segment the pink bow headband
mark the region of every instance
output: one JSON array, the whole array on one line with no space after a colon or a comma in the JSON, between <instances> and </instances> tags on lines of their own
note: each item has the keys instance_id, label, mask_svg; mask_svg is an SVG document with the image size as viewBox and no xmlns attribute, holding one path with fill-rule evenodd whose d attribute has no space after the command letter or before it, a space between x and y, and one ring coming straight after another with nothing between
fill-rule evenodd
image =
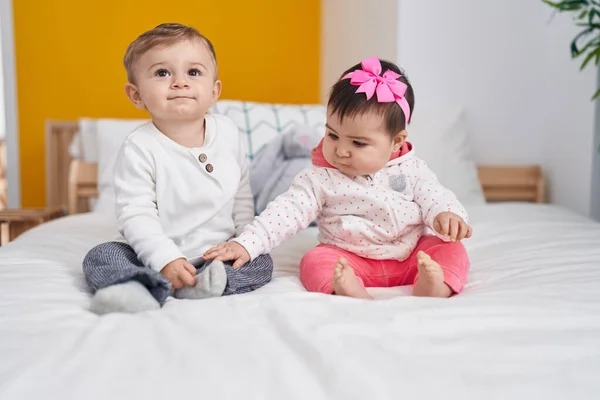
<instances>
[{"instance_id":1,"label":"pink bow headband","mask_svg":"<svg viewBox=\"0 0 600 400\"><path fill-rule=\"evenodd\" d=\"M406 123L410 120L410 108L408 102L404 96L408 86L403 82L396 80L402 76L388 69L383 75L380 75L382 70L381 63L377 57L372 57L361 61L362 68L349 73L342 77L342 79L350 78L352 85L359 86L355 93L365 93L368 101L376 92L376 97L378 102L397 102L401 108L405 115Z\"/></svg>"}]
</instances>

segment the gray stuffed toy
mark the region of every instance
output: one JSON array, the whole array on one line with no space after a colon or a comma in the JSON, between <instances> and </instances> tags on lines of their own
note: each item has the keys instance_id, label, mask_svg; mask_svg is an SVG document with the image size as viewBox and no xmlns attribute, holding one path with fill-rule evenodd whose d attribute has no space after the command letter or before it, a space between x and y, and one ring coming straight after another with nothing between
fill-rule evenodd
<instances>
[{"instance_id":1,"label":"gray stuffed toy","mask_svg":"<svg viewBox=\"0 0 600 400\"><path fill-rule=\"evenodd\" d=\"M268 203L287 190L290 186L295 176L304 169L308 168L312 165L311 156L312 149L317 146L323 135L323 130L304 125L298 125L291 130L277 137L262 148L256 155L251 165L250 172L250 182L254 197L256 214L260 214L266 207Z\"/></svg>"}]
</instances>

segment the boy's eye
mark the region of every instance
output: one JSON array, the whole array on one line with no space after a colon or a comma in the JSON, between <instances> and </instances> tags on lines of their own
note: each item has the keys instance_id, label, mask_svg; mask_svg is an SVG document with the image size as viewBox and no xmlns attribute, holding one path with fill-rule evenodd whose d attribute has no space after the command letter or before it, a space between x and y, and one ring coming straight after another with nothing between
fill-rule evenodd
<instances>
[{"instance_id":1,"label":"boy's eye","mask_svg":"<svg viewBox=\"0 0 600 400\"><path fill-rule=\"evenodd\" d=\"M328 135L332 140L336 140L340 138L339 137L333 133L329 133Z\"/></svg>"},{"instance_id":2,"label":"boy's eye","mask_svg":"<svg viewBox=\"0 0 600 400\"><path fill-rule=\"evenodd\" d=\"M197 69L192 69L188 71L188 74L191 76L200 76L201 74L201 72Z\"/></svg>"},{"instance_id":3,"label":"boy's eye","mask_svg":"<svg viewBox=\"0 0 600 400\"><path fill-rule=\"evenodd\" d=\"M155 75L161 77L165 77L169 75L169 72L165 69L160 69L156 71Z\"/></svg>"},{"instance_id":4,"label":"boy's eye","mask_svg":"<svg viewBox=\"0 0 600 400\"><path fill-rule=\"evenodd\" d=\"M366 143L361 142L357 141L353 141L353 144L357 147L362 147L366 146Z\"/></svg>"}]
</instances>

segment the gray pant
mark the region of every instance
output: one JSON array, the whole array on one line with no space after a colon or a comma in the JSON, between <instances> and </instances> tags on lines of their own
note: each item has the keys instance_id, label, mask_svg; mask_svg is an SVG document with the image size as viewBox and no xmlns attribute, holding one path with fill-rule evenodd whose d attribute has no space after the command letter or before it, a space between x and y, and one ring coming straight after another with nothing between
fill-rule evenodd
<instances>
[{"instance_id":1,"label":"gray pant","mask_svg":"<svg viewBox=\"0 0 600 400\"><path fill-rule=\"evenodd\" d=\"M85 257L83 263L83 270L87 283L94 292L109 286L134 280L138 281L146 287L154 298L162 305L170 293L171 289L171 282L161 274L150 268L144 266L139 260L135 252L128 244L120 242L107 242L92 248ZM230 295L250 292L270 282L273 270L273 263L271 257L267 254L258 257L252 261L237 269L232 268L232 262L224 262L227 275L227 284L223 295ZM198 273L209 265L210 261L196 267Z\"/></svg>"}]
</instances>

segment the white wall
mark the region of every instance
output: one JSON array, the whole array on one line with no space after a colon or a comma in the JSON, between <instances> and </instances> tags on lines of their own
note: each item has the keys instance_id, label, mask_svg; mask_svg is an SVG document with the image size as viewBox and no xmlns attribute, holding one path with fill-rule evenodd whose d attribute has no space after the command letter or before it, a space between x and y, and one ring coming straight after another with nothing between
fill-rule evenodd
<instances>
[{"instance_id":1,"label":"white wall","mask_svg":"<svg viewBox=\"0 0 600 400\"><path fill-rule=\"evenodd\" d=\"M19 137L17 116L18 114L17 105L16 82L13 19L12 1L0 1L1 58L3 81L3 91L0 95L4 97L5 133L5 139L7 155L7 186L8 206L11 208L19 208L21 204L19 146Z\"/></svg>"},{"instance_id":2,"label":"white wall","mask_svg":"<svg viewBox=\"0 0 600 400\"><path fill-rule=\"evenodd\" d=\"M597 101L595 105L595 141L592 150L593 165L592 180L592 185L591 216L600 222L600 101ZM598 70L598 81L600 84L600 67Z\"/></svg>"},{"instance_id":3,"label":"white wall","mask_svg":"<svg viewBox=\"0 0 600 400\"><path fill-rule=\"evenodd\" d=\"M398 41L398 36L397 32L398 0L322 0L321 5L322 16L321 21L322 35L321 52L321 101L325 102L330 88L337 80L344 71L361 60L373 56L393 60L397 59Z\"/></svg>"},{"instance_id":4,"label":"white wall","mask_svg":"<svg viewBox=\"0 0 600 400\"><path fill-rule=\"evenodd\" d=\"M577 30L567 13L558 15L550 22L552 10L538 0L513 0L493 1L471 0L399 0L398 17L400 39L398 45L398 61L406 70L415 87L416 95L416 118L425 117L418 114L421 106L454 102L466 105L469 126L472 132L472 148L477 162L491 164L516 164L541 163L550 181L550 196L553 201L589 216L591 204L592 150L594 123L594 104L589 100L595 89L596 75L593 69L579 72L579 62L570 59L569 44Z\"/></svg>"}]
</instances>

